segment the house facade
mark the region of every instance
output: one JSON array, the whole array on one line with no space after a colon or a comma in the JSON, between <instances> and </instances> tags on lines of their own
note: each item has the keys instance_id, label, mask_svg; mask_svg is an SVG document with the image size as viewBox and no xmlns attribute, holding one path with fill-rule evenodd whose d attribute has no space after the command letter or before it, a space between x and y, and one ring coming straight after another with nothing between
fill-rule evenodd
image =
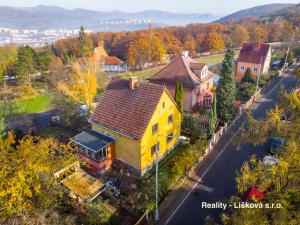
<instances>
[{"instance_id":1,"label":"house facade","mask_svg":"<svg viewBox=\"0 0 300 225\"><path fill-rule=\"evenodd\" d=\"M108 56L108 55L104 48L104 44L101 40L98 45L99 46L94 49L93 58L94 60L99 63L103 71L108 72L127 72L128 68L126 63L115 56Z\"/></svg>"},{"instance_id":2,"label":"house facade","mask_svg":"<svg viewBox=\"0 0 300 225\"><path fill-rule=\"evenodd\" d=\"M93 127L89 132L96 134L97 140L90 138L86 139L86 143L82 145L76 136L71 139L79 146L79 156L86 160L95 173L98 174L103 172L110 167L112 163L125 168L141 176L151 169L155 162L156 158L156 151L158 148L158 155L160 160L173 149L178 144L180 133L181 113L168 90L162 86L148 83L146 84L138 82L137 78L131 78L125 81L115 76L108 86L102 98L99 102L89 121ZM100 149L98 154L95 158L93 153L95 149ZM85 131L77 136L84 135Z\"/></svg>"},{"instance_id":3,"label":"house facade","mask_svg":"<svg viewBox=\"0 0 300 225\"><path fill-rule=\"evenodd\" d=\"M213 95L211 91L213 84L213 80L214 74L208 70L208 65L204 63L199 63L195 61L191 58L185 53L159 71L154 75L147 79L152 83L158 84L164 86L166 86L174 98L175 92L175 87L177 82L181 83L184 88L184 111L188 112L192 112L196 106L205 107L210 107L212 101Z\"/></svg>"},{"instance_id":4,"label":"house facade","mask_svg":"<svg viewBox=\"0 0 300 225\"><path fill-rule=\"evenodd\" d=\"M262 43L248 43L244 44L239 54L238 61L237 59L236 76L236 81L240 81L244 75L248 67L249 68L250 68L252 73L253 79L256 79L259 73L260 74L267 73L269 69L271 60L271 45Z\"/></svg>"}]
</instances>

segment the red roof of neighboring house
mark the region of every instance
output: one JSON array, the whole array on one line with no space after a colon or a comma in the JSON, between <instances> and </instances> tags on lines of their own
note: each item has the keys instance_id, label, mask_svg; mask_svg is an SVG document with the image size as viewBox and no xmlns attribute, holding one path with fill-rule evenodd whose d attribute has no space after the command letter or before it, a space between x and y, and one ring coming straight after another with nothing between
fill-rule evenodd
<instances>
[{"instance_id":1,"label":"red roof of neighboring house","mask_svg":"<svg viewBox=\"0 0 300 225\"><path fill-rule=\"evenodd\" d=\"M117 57L115 56L109 56L105 57L104 61L105 65L122 65L124 62Z\"/></svg>"},{"instance_id":2,"label":"red roof of neighboring house","mask_svg":"<svg viewBox=\"0 0 300 225\"><path fill-rule=\"evenodd\" d=\"M164 86L148 83L136 83L134 89L129 88L129 81L121 79L118 77L114 77L111 81L90 119L91 122L103 127L114 131L133 138L139 140L141 139L147 127L159 101L165 90L173 101L172 97Z\"/></svg>"},{"instance_id":3,"label":"red roof of neighboring house","mask_svg":"<svg viewBox=\"0 0 300 225\"><path fill-rule=\"evenodd\" d=\"M184 87L193 87L191 88L198 86L202 81L199 75L197 75L198 71L201 71L206 64L202 63L199 63L193 60L192 58L188 57L180 56L175 60L156 73L156 74L149 78L147 79L151 82L156 83L176 84L178 82L182 83ZM202 80L205 80L212 77L213 76L212 72L207 74L209 75Z\"/></svg>"},{"instance_id":4,"label":"red roof of neighboring house","mask_svg":"<svg viewBox=\"0 0 300 225\"><path fill-rule=\"evenodd\" d=\"M263 63L265 60L271 47L269 44L259 43L244 43L239 55L238 60L238 62L243 62L257 64Z\"/></svg>"}]
</instances>

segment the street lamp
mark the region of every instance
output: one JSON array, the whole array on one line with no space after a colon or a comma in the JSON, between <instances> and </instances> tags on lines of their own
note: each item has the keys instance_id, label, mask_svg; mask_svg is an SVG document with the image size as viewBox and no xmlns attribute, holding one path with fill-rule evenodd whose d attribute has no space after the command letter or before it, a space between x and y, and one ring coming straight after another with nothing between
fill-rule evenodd
<instances>
[{"instance_id":1,"label":"street lamp","mask_svg":"<svg viewBox=\"0 0 300 225\"><path fill-rule=\"evenodd\" d=\"M256 93L258 91L259 81L261 73L262 67L262 62L263 58L266 58L266 56L262 56L260 59L260 65L259 72L257 77L256 86Z\"/></svg>"}]
</instances>

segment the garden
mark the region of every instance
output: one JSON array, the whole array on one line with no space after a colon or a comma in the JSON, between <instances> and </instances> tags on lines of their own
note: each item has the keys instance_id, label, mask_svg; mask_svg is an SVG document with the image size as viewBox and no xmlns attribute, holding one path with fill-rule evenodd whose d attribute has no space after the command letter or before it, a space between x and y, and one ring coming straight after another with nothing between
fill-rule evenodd
<instances>
[{"instance_id":1,"label":"garden","mask_svg":"<svg viewBox=\"0 0 300 225\"><path fill-rule=\"evenodd\" d=\"M159 199L160 203L171 191L175 190L182 179L183 181L185 177L197 163L200 157L203 156L207 145L207 140L203 139L198 139L195 144L181 143L168 155L161 161L159 163ZM155 206L155 167L142 177L137 177L118 168L114 168L106 174L108 177L112 177L121 181L120 188L119 204L125 210L131 213L133 217L138 218L147 209L149 212L153 210Z\"/></svg>"}]
</instances>

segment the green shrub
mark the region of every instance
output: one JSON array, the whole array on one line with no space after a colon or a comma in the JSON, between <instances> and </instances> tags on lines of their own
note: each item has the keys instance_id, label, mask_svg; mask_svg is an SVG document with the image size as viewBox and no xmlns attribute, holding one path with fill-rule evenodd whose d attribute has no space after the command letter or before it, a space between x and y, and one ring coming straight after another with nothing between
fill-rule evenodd
<instances>
[{"instance_id":1,"label":"green shrub","mask_svg":"<svg viewBox=\"0 0 300 225\"><path fill-rule=\"evenodd\" d=\"M248 82L240 84L240 86L238 92L238 96L240 96L243 100L247 100L251 98L255 92L256 88L256 85L251 83L246 83Z\"/></svg>"}]
</instances>

